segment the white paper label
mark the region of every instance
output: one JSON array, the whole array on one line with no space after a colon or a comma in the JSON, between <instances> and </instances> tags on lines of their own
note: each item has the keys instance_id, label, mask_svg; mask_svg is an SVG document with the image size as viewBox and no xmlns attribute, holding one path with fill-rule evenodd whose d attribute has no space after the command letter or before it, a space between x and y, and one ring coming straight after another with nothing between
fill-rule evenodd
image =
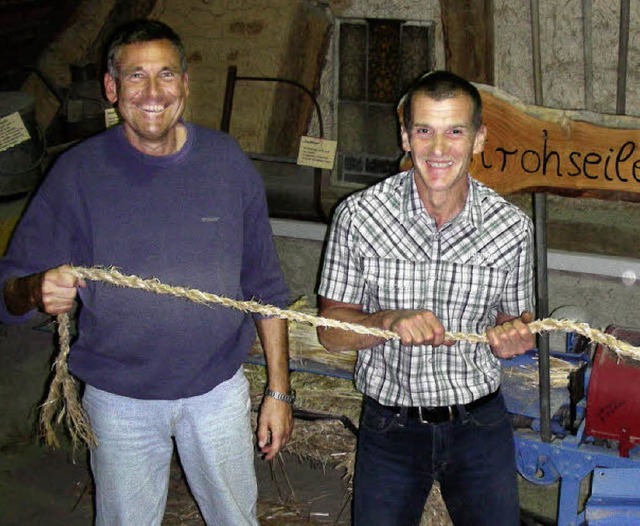
<instances>
[{"instance_id":1,"label":"white paper label","mask_svg":"<svg viewBox=\"0 0 640 526\"><path fill-rule=\"evenodd\" d=\"M297 162L298 165L309 166L330 170L333 168L337 146L337 141L320 138L305 136L301 136Z\"/></svg>"},{"instance_id":2,"label":"white paper label","mask_svg":"<svg viewBox=\"0 0 640 526\"><path fill-rule=\"evenodd\" d=\"M30 135L24 124L19 112L15 112L0 119L0 151L4 151L26 141L31 139Z\"/></svg>"},{"instance_id":3,"label":"white paper label","mask_svg":"<svg viewBox=\"0 0 640 526\"><path fill-rule=\"evenodd\" d=\"M109 128L115 125L119 124L120 120L115 108L109 108L104 111L105 121L105 128Z\"/></svg>"}]
</instances>

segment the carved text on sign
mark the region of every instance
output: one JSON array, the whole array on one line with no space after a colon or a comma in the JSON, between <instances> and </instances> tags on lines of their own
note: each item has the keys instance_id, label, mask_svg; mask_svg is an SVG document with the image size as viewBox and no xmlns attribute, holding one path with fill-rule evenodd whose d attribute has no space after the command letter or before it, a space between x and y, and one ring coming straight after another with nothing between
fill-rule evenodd
<instances>
[{"instance_id":1,"label":"carved text on sign","mask_svg":"<svg viewBox=\"0 0 640 526\"><path fill-rule=\"evenodd\" d=\"M637 146L635 142L628 141L618 147L609 148L606 155L594 151L588 152L572 150L564 157L562 153L549 146L548 133L544 128L541 148L537 150L529 148L511 149L499 146L489 153L486 147L481 156L483 168L489 170L496 168L501 172L506 173L517 171L546 176L552 176L585 177L591 180L604 179L608 181L614 181L629 182L632 178L636 183L640 183L640 151L636 154Z\"/></svg>"},{"instance_id":2,"label":"carved text on sign","mask_svg":"<svg viewBox=\"0 0 640 526\"><path fill-rule=\"evenodd\" d=\"M503 194L526 191L568 192L588 196L614 191L623 199L640 200L640 118L558 110L525 105L491 87L479 85L483 101L483 117L488 130L484 151L475 157L471 169L473 176Z\"/></svg>"}]
</instances>

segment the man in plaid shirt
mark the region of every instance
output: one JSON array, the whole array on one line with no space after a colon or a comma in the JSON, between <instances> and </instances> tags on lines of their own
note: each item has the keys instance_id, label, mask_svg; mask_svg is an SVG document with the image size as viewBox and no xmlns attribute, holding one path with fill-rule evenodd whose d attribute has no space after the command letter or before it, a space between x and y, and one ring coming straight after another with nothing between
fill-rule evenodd
<instances>
[{"instance_id":1,"label":"man in plaid shirt","mask_svg":"<svg viewBox=\"0 0 640 526\"><path fill-rule=\"evenodd\" d=\"M500 358L510 358L534 347L535 339L526 324L533 320L532 224L526 214L474 179L467 173L473 155L482 152L486 136L480 96L474 85L449 72L437 71L423 76L405 95L401 129L403 149L411 155L413 168L345 199L336 210L328 242L319 289L321 316L391 330L401 338L390 340L329 328L319 329L320 340L328 350L359 349L354 375L357 388L365 394L359 436L355 475L353 517L355 526L417 526L434 479L438 480L451 517L456 525L519 525L519 513L514 446L511 426L500 390ZM488 334L489 344L444 341L445 330Z\"/></svg>"}]
</instances>

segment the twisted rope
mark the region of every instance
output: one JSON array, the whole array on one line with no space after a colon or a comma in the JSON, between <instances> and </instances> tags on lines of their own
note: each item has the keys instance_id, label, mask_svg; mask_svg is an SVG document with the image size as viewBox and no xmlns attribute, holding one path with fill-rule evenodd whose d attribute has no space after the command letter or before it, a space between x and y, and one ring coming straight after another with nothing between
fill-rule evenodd
<instances>
[{"instance_id":1,"label":"twisted rope","mask_svg":"<svg viewBox=\"0 0 640 526\"><path fill-rule=\"evenodd\" d=\"M70 349L70 324L69 315L65 313L57 316L57 323L60 349L52 367L54 373L47 398L41 408L40 417L40 423L41 431L47 444L53 447L59 447L59 441L54 427L64 422L69 431L74 447L84 441L89 447L94 447L98 444L90 425L88 417L80 401L77 381L69 374L67 360Z\"/></svg>"},{"instance_id":2,"label":"twisted rope","mask_svg":"<svg viewBox=\"0 0 640 526\"><path fill-rule=\"evenodd\" d=\"M100 281L116 286L143 290L157 294L163 294L181 298L203 305L217 304L249 313L253 313L280 318L295 322L309 324L315 327L329 327L390 339L400 338L394 331L379 329L317 316L297 311L287 310L253 301L233 300L225 297L191 288L167 285L156 279L144 279L134 275L126 275L114 268L92 267L71 267L70 272L77 277L85 280ZM58 442L53 427L53 422L59 424L64 420L74 443L85 442L91 447L96 446L96 441L78 397L77 384L68 372L67 359L70 350L69 335L69 317L64 314L58 316L60 351L54 365L55 374L51 384L49 394L41 412L41 428L48 445L57 446ZM533 334L548 331L575 332L597 343L607 346L620 356L640 360L640 349L591 327L585 323L547 318L531 322L528 326ZM465 341L473 343L489 343L486 334L479 334L459 332L445 332L445 339L453 341Z\"/></svg>"}]
</instances>

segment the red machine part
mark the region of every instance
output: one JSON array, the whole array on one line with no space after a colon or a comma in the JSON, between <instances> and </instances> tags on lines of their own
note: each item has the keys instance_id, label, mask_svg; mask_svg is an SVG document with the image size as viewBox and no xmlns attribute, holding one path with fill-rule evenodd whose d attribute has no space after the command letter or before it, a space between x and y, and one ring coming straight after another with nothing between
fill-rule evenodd
<instances>
[{"instance_id":1,"label":"red machine part","mask_svg":"<svg viewBox=\"0 0 640 526\"><path fill-rule=\"evenodd\" d=\"M598 345L595 354L588 389L586 413L585 433L591 437L619 441L619 455L627 458L632 447L640 444L640 361L622 358L606 347ZM640 330L620 327L611 324L605 332L634 346L640 345Z\"/></svg>"}]
</instances>

